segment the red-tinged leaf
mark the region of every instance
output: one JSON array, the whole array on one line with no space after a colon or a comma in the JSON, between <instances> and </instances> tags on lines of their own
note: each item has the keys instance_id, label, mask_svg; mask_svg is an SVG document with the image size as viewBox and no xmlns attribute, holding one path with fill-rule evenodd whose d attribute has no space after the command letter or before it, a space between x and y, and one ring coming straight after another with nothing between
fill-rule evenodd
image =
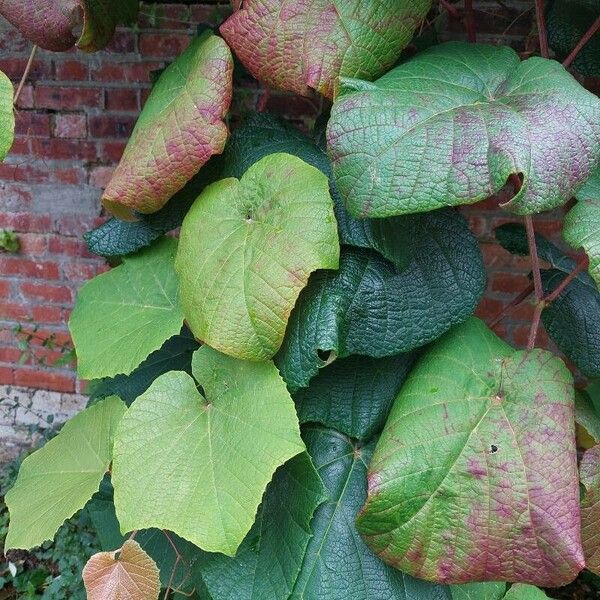
<instances>
[{"instance_id":1,"label":"red-tinged leaf","mask_svg":"<svg viewBox=\"0 0 600 600\"><path fill-rule=\"evenodd\" d=\"M76 45L82 50L90 52L101 49L109 43L118 24L131 23L136 19L138 10L138 0L0 0L0 14L21 31L23 35L44 49L54 51L65 51ZM82 27L78 38L74 33L74 29Z\"/></svg>"},{"instance_id":2,"label":"red-tinged leaf","mask_svg":"<svg viewBox=\"0 0 600 600\"><path fill-rule=\"evenodd\" d=\"M587 569L600 576L600 444L585 452L580 465L580 476L581 482L585 488L585 493L581 505L581 533Z\"/></svg>"},{"instance_id":3,"label":"red-tinged leaf","mask_svg":"<svg viewBox=\"0 0 600 600\"><path fill-rule=\"evenodd\" d=\"M334 97L338 76L354 77L371 80L381 75L395 63L432 4L431 0L243 0L234 0L234 8L238 9L221 27L220 31L242 62L252 75L269 86L308 95L311 87L328 97Z\"/></svg>"},{"instance_id":4,"label":"red-tinged leaf","mask_svg":"<svg viewBox=\"0 0 600 600\"><path fill-rule=\"evenodd\" d=\"M120 218L132 219L132 211L152 213L158 210L197 173L213 154L221 154L229 132L223 120L231 102L233 61L230 50L222 39L206 31L201 37L194 39L183 54L162 73L142 111L122 158L103 196L103 204Z\"/></svg>"},{"instance_id":5,"label":"red-tinged leaf","mask_svg":"<svg viewBox=\"0 0 600 600\"><path fill-rule=\"evenodd\" d=\"M160 592L160 582L159 571L155 563L137 542L128 539L120 550L113 552L101 552L94 555L90 558L83 570L82 576L87 593L88 600L158 600Z\"/></svg>"},{"instance_id":6,"label":"red-tinged leaf","mask_svg":"<svg viewBox=\"0 0 600 600\"><path fill-rule=\"evenodd\" d=\"M445 583L465 583L477 581L514 581L547 587L563 586L573 580L584 564L580 533L579 492L574 429L574 392L572 376L559 358L543 350L515 351L495 335L480 321L473 318L442 337L415 367L399 393L370 465L368 499L356 522L368 545L383 559L413 576Z\"/></svg>"}]
</instances>

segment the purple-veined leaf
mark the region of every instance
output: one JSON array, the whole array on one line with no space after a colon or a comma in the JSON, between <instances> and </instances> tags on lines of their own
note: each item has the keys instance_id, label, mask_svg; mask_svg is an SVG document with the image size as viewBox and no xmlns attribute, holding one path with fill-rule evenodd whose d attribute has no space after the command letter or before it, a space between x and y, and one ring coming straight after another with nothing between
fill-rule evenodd
<instances>
[{"instance_id":1,"label":"purple-veined leaf","mask_svg":"<svg viewBox=\"0 0 600 600\"><path fill-rule=\"evenodd\" d=\"M515 351L489 330L481 321L473 318L442 337L415 367L398 395L369 467L369 497L356 523L370 548L386 561L416 577L447 583L464 583L478 581L513 581L551 587L568 584L583 567L579 514L579 496L574 427L574 388L571 374L561 360L544 350Z\"/></svg>"},{"instance_id":2,"label":"purple-veined leaf","mask_svg":"<svg viewBox=\"0 0 600 600\"><path fill-rule=\"evenodd\" d=\"M412 37L414 30L425 16L432 4L431 0L243 0L235 0L234 6L237 10L221 27L220 31L245 66L253 76L269 86L307 95L312 88L329 97L334 97L338 76L354 77L371 80L381 75L394 64Z\"/></svg>"},{"instance_id":3,"label":"purple-veined leaf","mask_svg":"<svg viewBox=\"0 0 600 600\"><path fill-rule=\"evenodd\" d=\"M132 211L152 213L158 210L197 173L213 154L221 154L229 132L223 120L231 102L233 61L230 50L222 39L208 31L193 40L186 50L162 73L144 107L121 160L103 196L103 204L116 215L126 219L132 219Z\"/></svg>"}]
</instances>

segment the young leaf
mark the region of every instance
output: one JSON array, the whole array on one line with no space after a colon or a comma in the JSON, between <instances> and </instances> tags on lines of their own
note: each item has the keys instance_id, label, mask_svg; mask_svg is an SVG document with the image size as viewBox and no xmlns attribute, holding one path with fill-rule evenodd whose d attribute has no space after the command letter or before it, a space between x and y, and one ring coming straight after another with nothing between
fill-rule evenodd
<instances>
[{"instance_id":1,"label":"young leaf","mask_svg":"<svg viewBox=\"0 0 600 600\"><path fill-rule=\"evenodd\" d=\"M90 558L83 570L82 575L87 594L88 600L158 600L160 592L160 585L159 572L157 566L135 540L127 540L119 551L97 553Z\"/></svg>"},{"instance_id":2,"label":"young leaf","mask_svg":"<svg viewBox=\"0 0 600 600\"><path fill-rule=\"evenodd\" d=\"M567 202L600 160L600 99L583 88L559 63L534 56L522 63L511 48L451 42L427 49L372 84L356 80L342 80L340 96L333 107L327 135L337 186L353 216L380 217L427 211L450 205L470 204L486 198L502 188L511 174L522 174L523 184L519 192L506 206L516 213L528 214L550 209Z\"/></svg>"},{"instance_id":3,"label":"young leaf","mask_svg":"<svg viewBox=\"0 0 600 600\"><path fill-rule=\"evenodd\" d=\"M222 180L206 188L191 208L182 225L176 267L180 278L182 302L186 319L195 336L221 352L243 359L262 360L271 358L281 345L289 315L311 272L317 269L337 269L339 262L339 244L335 218L326 175L296 157L280 152L264 158L252 165L240 179L230 178Z\"/></svg>"},{"instance_id":4,"label":"young leaf","mask_svg":"<svg viewBox=\"0 0 600 600\"><path fill-rule=\"evenodd\" d=\"M326 498L322 482L307 454L303 453L290 460L278 469L272 481L267 488L254 525L242 543L233 559L220 554L205 554L199 566L204 580L214 600L287 600L298 576L312 532L310 524L314 511Z\"/></svg>"},{"instance_id":5,"label":"young leaf","mask_svg":"<svg viewBox=\"0 0 600 600\"><path fill-rule=\"evenodd\" d=\"M450 597L447 589L417 580L386 565L370 552L358 535L354 522L355 517L366 496L366 475L374 444L362 445L334 431L314 426L305 429L304 438L309 452L327 490L329 500L317 509L311 525L313 533L291 596L292 600L315 598L322 600L366 600L372 598L391 598L399 600L444 600Z\"/></svg>"},{"instance_id":6,"label":"young leaf","mask_svg":"<svg viewBox=\"0 0 600 600\"><path fill-rule=\"evenodd\" d=\"M152 213L158 210L198 172L211 156L222 152L228 135L227 128L223 120L231 102L233 61L229 48L222 39L208 31L193 40L185 51L161 75L143 109L120 162L102 198L103 204L116 215L130 220L133 212Z\"/></svg>"},{"instance_id":7,"label":"young leaf","mask_svg":"<svg viewBox=\"0 0 600 600\"><path fill-rule=\"evenodd\" d=\"M473 318L445 335L419 362L400 391L369 467L369 497L356 523L371 549L396 567L424 579L453 583L494 580L527 582L550 587L568 584L584 566L579 527L579 494L574 429L573 378L561 360L544 350L515 351L492 333L481 321Z\"/></svg>"},{"instance_id":8,"label":"young leaf","mask_svg":"<svg viewBox=\"0 0 600 600\"><path fill-rule=\"evenodd\" d=\"M506 594L507 584L504 582L484 582L480 583L473 583L454 585L449 586L451 591L452 600L503 600Z\"/></svg>"},{"instance_id":9,"label":"young leaf","mask_svg":"<svg viewBox=\"0 0 600 600\"><path fill-rule=\"evenodd\" d=\"M543 600L548 598L544 591L534 586L520 583L512 585L504 597L504 600Z\"/></svg>"},{"instance_id":10,"label":"young leaf","mask_svg":"<svg viewBox=\"0 0 600 600\"><path fill-rule=\"evenodd\" d=\"M346 247L342 249L339 272L316 272L299 298L290 319L283 344L275 360L289 388L293 392L306 385L325 363L319 353L332 351L341 358L356 353L380 358L412 350L434 340L451 327L467 318L473 311L485 288L485 274L479 247L462 217L450 208L428 214L405 217L405 225L414 237L413 258L406 270L400 270L374 252Z\"/></svg>"},{"instance_id":11,"label":"young leaf","mask_svg":"<svg viewBox=\"0 0 600 600\"><path fill-rule=\"evenodd\" d=\"M112 476L117 514L123 531L153 527L170 530L205 550L233 555L252 525L262 495L276 468L304 449L292 400L273 364L269 362L256 363L237 360L203 346L194 355L192 369L195 380L186 373L174 371L161 376L132 405L117 432ZM204 389L204 396L199 392L196 382Z\"/></svg>"},{"instance_id":12,"label":"young leaf","mask_svg":"<svg viewBox=\"0 0 600 600\"><path fill-rule=\"evenodd\" d=\"M585 452L580 465L580 478L585 491L581 504L581 534L587 569L600 576L600 532L598 525L600 518L600 445L597 445Z\"/></svg>"},{"instance_id":13,"label":"young leaf","mask_svg":"<svg viewBox=\"0 0 600 600\"><path fill-rule=\"evenodd\" d=\"M351 356L336 360L330 365L323 368L312 380L307 388L300 389L294 396L299 418L301 423L318 422L356 439L369 439L382 429L392 404L414 361L414 354L401 354L394 356L376 359L365 356Z\"/></svg>"},{"instance_id":14,"label":"young leaf","mask_svg":"<svg viewBox=\"0 0 600 600\"><path fill-rule=\"evenodd\" d=\"M600 288L600 170L598 168L577 194L577 204L566 214L564 222L563 235L568 244L576 249L583 247L589 257L589 272Z\"/></svg>"},{"instance_id":15,"label":"young leaf","mask_svg":"<svg viewBox=\"0 0 600 600\"><path fill-rule=\"evenodd\" d=\"M357 77L371 80L386 72L396 61L432 5L431 0L372 0L367 3L356 0L245 0L242 6L221 26L220 31L250 73L268 86L308 95L311 88L331 98L335 95L337 76Z\"/></svg>"},{"instance_id":16,"label":"young leaf","mask_svg":"<svg viewBox=\"0 0 600 600\"><path fill-rule=\"evenodd\" d=\"M123 260L123 264L89 281L79 291L74 309L69 322L69 328L76 348L78 361L78 373L81 378L90 379L131 373L150 353L159 349L165 340L180 332L183 321L183 314L179 302L178 282L174 267L174 261L177 242L170 238L163 238L153 246Z\"/></svg>"},{"instance_id":17,"label":"young leaf","mask_svg":"<svg viewBox=\"0 0 600 600\"><path fill-rule=\"evenodd\" d=\"M66 51L76 44L79 49L90 52L104 48L111 40L118 24L131 24L137 19L139 3L135 0L60 0L3 0L0 4L0 14L15 26L26 37L41 48L52 51ZM78 39L73 32L81 27Z\"/></svg>"},{"instance_id":18,"label":"young leaf","mask_svg":"<svg viewBox=\"0 0 600 600\"><path fill-rule=\"evenodd\" d=\"M4 159L13 144L14 136L15 121L13 107L13 85L9 78L0 70L0 161Z\"/></svg>"},{"instance_id":19,"label":"young leaf","mask_svg":"<svg viewBox=\"0 0 600 600\"><path fill-rule=\"evenodd\" d=\"M111 462L114 430L127 409L118 397L111 397L104 400L78 414L65 424L60 433L23 461L15 485L6 495L6 503L10 512L10 523L5 548L29 549L51 539L62 523L83 507L96 491Z\"/></svg>"},{"instance_id":20,"label":"young leaf","mask_svg":"<svg viewBox=\"0 0 600 600\"><path fill-rule=\"evenodd\" d=\"M561 61L567 57L600 14L600 3L596 0L550 0L547 4L546 21L549 44ZM580 49L571 66L581 74L587 77L600 77L600 35L596 34Z\"/></svg>"}]
</instances>

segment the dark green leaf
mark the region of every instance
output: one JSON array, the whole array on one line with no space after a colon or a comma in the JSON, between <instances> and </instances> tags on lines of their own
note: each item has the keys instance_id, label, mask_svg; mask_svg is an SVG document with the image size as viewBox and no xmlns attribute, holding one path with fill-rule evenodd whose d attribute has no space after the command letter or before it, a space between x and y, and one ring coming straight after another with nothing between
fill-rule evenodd
<instances>
[{"instance_id":1,"label":"dark green leaf","mask_svg":"<svg viewBox=\"0 0 600 600\"><path fill-rule=\"evenodd\" d=\"M307 388L302 388L295 394L294 398L301 423L318 422L352 437L367 440L382 429L392 404L414 361L414 354L402 354L394 356L376 359L365 356L352 356L335 360L332 364L320 370Z\"/></svg>"},{"instance_id":2,"label":"dark green leaf","mask_svg":"<svg viewBox=\"0 0 600 600\"><path fill-rule=\"evenodd\" d=\"M360 249L342 248L339 272L319 271L314 274L300 296L291 316L282 347L275 360L292 392L306 386L309 381L326 362L320 354L332 352L341 357L357 354L381 357L409 351L436 339L453 325L463 321L472 313L485 288L485 273L479 248L464 219L451 208L426 214L404 217L403 225L414 237L414 254L408 267L402 272L375 252Z\"/></svg>"}]
</instances>

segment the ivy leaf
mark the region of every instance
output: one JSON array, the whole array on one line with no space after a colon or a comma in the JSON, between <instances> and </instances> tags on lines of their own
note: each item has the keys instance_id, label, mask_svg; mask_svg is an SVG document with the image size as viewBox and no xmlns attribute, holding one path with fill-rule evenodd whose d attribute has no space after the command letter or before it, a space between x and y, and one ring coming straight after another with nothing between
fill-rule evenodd
<instances>
[{"instance_id":1,"label":"ivy leaf","mask_svg":"<svg viewBox=\"0 0 600 600\"><path fill-rule=\"evenodd\" d=\"M81 378L90 379L131 373L151 352L159 349L165 340L178 333L182 327L183 315L179 302L178 283L174 267L174 260L177 242L170 238L163 238L159 242L135 255L124 258L122 265L96 277L84 285L79 292L69 323L69 328L76 348L78 361L78 373Z\"/></svg>"},{"instance_id":2,"label":"ivy leaf","mask_svg":"<svg viewBox=\"0 0 600 600\"><path fill-rule=\"evenodd\" d=\"M314 511L326 498L321 480L307 454L302 453L281 466L267 488L254 525L242 543L235 557L231 558L220 554L206 554L200 564L202 576L214 600L287 600L300 571L307 546L312 535L310 524Z\"/></svg>"},{"instance_id":3,"label":"ivy leaf","mask_svg":"<svg viewBox=\"0 0 600 600\"><path fill-rule=\"evenodd\" d=\"M139 3L135 0L63 0L59 3L54 0L3 0L0 4L0 14L15 26L27 38L40 47L52 51L67 51L76 44L79 49L90 52L102 49L111 41L117 24L131 24L137 19ZM74 34L74 30L82 28L78 38Z\"/></svg>"},{"instance_id":4,"label":"ivy leaf","mask_svg":"<svg viewBox=\"0 0 600 600\"><path fill-rule=\"evenodd\" d=\"M122 158L102 198L103 204L117 216L130 220L135 217L132 212L151 213L158 211L213 155L223 152L228 133L223 119L231 103L233 60L229 49L221 38L207 31L202 35L194 39L187 48L162 74L153 88L133 131Z\"/></svg>"},{"instance_id":5,"label":"ivy leaf","mask_svg":"<svg viewBox=\"0 0 600 600\"><path fill-rule=\"evenodd\" d=\"M474 583L450 586L452 593L452 600L542 600L548 598L544 592L537 587L525 584L514 584L507 590L507 584L503 582L486 582L482 583Z\"/></svg>"},{"instance_id":6,"label":"ivy leaf","mask_svg":"<svg viewBox=\"0 0 600 600\"><path fill-rule=\"evenodd\" d=\"M91 557L84 568L82 574L88 600L158 600L160 592L160 585L159 572L157 566L135 540L127 540L119 551L113 552L100 552Z\"/></svg>"},{"instance_id":7,"label":"ivy leaf","mask_svg":"<svg viewBox=\"0 0 600 600\"><path fill-rule=\"evenodd\" d=\"M29 549L51 539L63 522L83 507L96 491L111 462L114 430L127 409L120 399L112 396L83 411L66 423L58 435L23 461L15 485L6 495L6 503L10 512L10 522L5 549Z\"/></svg>"},{"instance_id":8,"label":"ivy leaf","mask_svg":"<svg viewBox=\"0 0 600 600\"><path fill-rule=\"evenodd\" d=\"M129 406L135 399L148 389L152 382L160 376L170 371L185 371L191 375L192 354L199 348L199 344L185 327L181 333L168 339L159 349L151 354L135 369L128 375L118 375L113 378L107 378L91 382L86 390L92 400L106 397L112 395L117 395Z\"/></svg>"},{"instance_id":9,"label":"ivy leaf","mask_svg":"<svg viewBox=\"0 0 600 600\"><path fill-rule=\"evenodd\" d=\"M469 204L485 199L501 189L511 174L522 174L523 184L519 193L505 206L518 214L528 214L550 209L568 201L600 161L600 99L584 89L558 62L536 57L520 62L515 50L503 47L451 42L427 49L372 84L358 80L342 79L340 94L332 110L327 136L337 186L351 214L360 217L382 217L433 210L444 206Z\"/></svg>"},{"instance_id":10,"label":"ivy leaf","mask_svg":"<svg viewBox=\"0 0 600 600\"><path fill-rule=\"evenodd\" d=\"M289 315L311 272L317 269L336 269L339 263L339 245L335 218L326 176L297 157L279 152L264 158L252 165L240 179L230 178L222 180L205 189L190 210L182 225L176 267L180 278L182 302L187 322L196 337L220 351L241 359L262 360L271 358L281 345Z\"/></svg>"},{"instance_id":11,"label":"ivy leaf","mask_svg":"<svg viewBox=\"0 0 600 600\"><path fill-rule=\"evenodd\" d=\"M352 356L336 360L330 365L320 370L310 383L309 387L301 389L294 396L300 423L317 422L354 438L369 439L382 429L392 404L414 361L414 354L402 354L394 356L376 359L365 356Z\"/></svg>"},{"instance_id":12,"label":"ivy leaf","mask_svg":"<svg viewBox=\"0 0 600 600\"><path fill-rule=\"evenodd\" d=\"M14 138L15 121L13 107L13 85L9 78L0 70L0 161L4 159L12 146Z\"/></svg>"},{"instance_id":13,"label":"ivy leaf","mask_svg":"<svg viewBox=\"0 0 600 600\"><path fill-rule=\"evenodd\" d=\"M304 449L292 400L273 364L269 362L256 363L237 360L203 346L195 353L192 368L195 380L186 373L174 371L161 376L130 407L117 432L112 477L117 515L123 531L153 527L170 530L205 550L233 555L252 525L265 488L277 467ZM204 394L199 393L196 382L202 387Z\"/></svg>"},{"instance_id":14,"label":"ivy leaf","mask_svg":"<svg viewBox=\"0 0 600 600\"><path fill-rule=\"evenodd\" d=\"M292 91L307 96L313 88L331 99L335 94L338 75L372 79L386 72L396 61L430 8L431 0L407 1L377 0L365 4L358 0L320 0L314 2L287 0L245 0L242 6L220 28L221 33L244 65L253 76L270 87Z\"/></svg>"},{"instance_id":15,"label":"ivy leaf","mask_svg":"<svg viewBox=\"0 0 600 600\"><path fill-rule=\"evenodd\" d=\"M600 14L600 2L596 0L552 0L547 4L546 21L549 44L562 62L567 57ZM572 67L586 77L600 77L600 64L598 60L600 53L600 36L596 33L580 50L572 63Z\"/></svg>"},{"instance_id":16,"label":"ivy leaf","mask_svg":"<svg viewBox=\"0 0 600 600\"><path fill-rule=\"evenodd\" d=\"M600 576L600 532L598 528L598 523L600 519L600 444L585 452L580 465L580 478L585 490L581 505L581 534L587 569Z\"/></svg>"},{"instance_id":17,"label":"ivy leaf","mask_svg":"<svg viewBox=\"0 0 600 600\"><path fill-rule=\"evenodd\" d=\"M428 214L405 217L405 225L414 237L413 259L407 269L401 271L373 251L343 247L339 272L319 271L313 275L306 289L301 293L290 319L283 344L275 360L292 393L305 386L324 364L323 353L332 352L341 357L357 354L380 357L406 352L436 339L453 325L461 322L472 313L485 288L485 273L479 247L463 218L453 210L448 209Z\"/></svg>"},{"instance_id":18,"label":"ivy leaf","mask_svg":"<svg viewBox=\"0 0 600 600\"><path fill-rule=\"evenodd\" d=\"M358 528L372 550L396 567L420 578L451 583L493 580L526 582L550 588L570 582L584 566L579 530L579 496L574 424L574 393L572 376L561 360L544 350L515 351L492 333L481 321L473 318L445 335L419 362L400 391L369 467L369 497L357 520Z\"/></svg>"},{"instance_id":19,"label":"ivy leaf","mask_svg":"<svg viewBox=\"0 0 600 600\"><path fill-rule=\"evenodd\" d=\"M569 211L565 217L563 229L563 235L568 244L575 249L583 248L590 258L589 269L590 274L600 288L600 170L598 168L577 194L577 204Z\"/></svg>"}]
</instances>

